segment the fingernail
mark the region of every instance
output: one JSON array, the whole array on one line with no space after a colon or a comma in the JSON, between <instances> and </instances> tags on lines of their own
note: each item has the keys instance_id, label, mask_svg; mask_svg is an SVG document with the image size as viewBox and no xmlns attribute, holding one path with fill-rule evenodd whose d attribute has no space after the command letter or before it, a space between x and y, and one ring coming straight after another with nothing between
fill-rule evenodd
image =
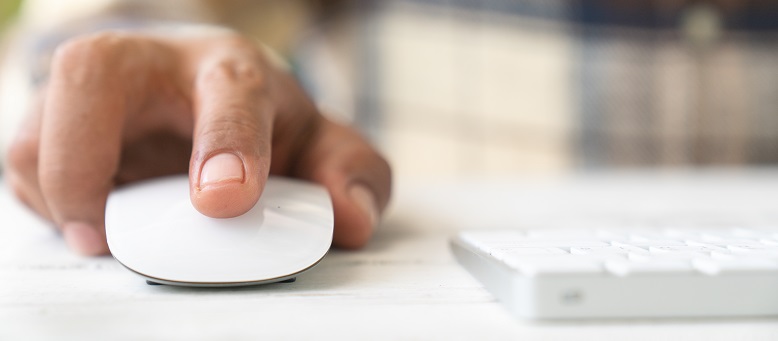
<instances>
[{"instance_id":1,"label":"fingernail","mask_svg":"<svg viewBox=\"0 0 778 341\"><path fill-rule=\"evenodd\" d=\"M230 153L223 153L213 156L207 160L202 169L200 179L200 189L214 184L226 182L242 182L244 178L244 168L242 160L234 154Z\"/></svg>"},{"instance_id":2,"label":"fingernail","mask_svg":"<svg viewBox=\"0 0 778 341\"><path fill-rule=\"evenodd\" d=\"M75 222L63 225L63 235L66 242L72 249L81 254L86 255L98 255L107 253L107 245L103 236L98 232L96 228L86 223Z\"/></svg>"},{"instance_id":3,"label":"fingernail","mask_svg":"<svg viewBox=\"0 0 778 341\"><path fill-rule=\"evenodd\" d=\"M349 190L349 194L354 201L363 211L367 213L370 220L370 226L375 227L378 220L378 210L376 200L374 195L367 187L363 185L358 184L352 186Z\"/></svg>"}]
</instances>

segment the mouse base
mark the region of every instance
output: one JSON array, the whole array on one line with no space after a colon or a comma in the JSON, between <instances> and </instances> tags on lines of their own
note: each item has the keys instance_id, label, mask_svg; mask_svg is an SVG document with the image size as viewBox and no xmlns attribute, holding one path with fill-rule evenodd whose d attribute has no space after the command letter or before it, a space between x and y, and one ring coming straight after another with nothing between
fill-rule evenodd
<instances>
[{"instance_id":1,"label":"mouse base","mask_svg":"<svg viewBox=\"0 0 778 341\"><path fill-rule=\"evenodd\" d=\"M290 278L275 282L267 282L252 284L255 285L265 284L278 283L292 283L296 282L296 277L291 277L293 278ZM146 284L149 285L155 286L162 285L170 285L168 284L156 282L149 280L145 280Z\"/></svg>"}]
</instances>

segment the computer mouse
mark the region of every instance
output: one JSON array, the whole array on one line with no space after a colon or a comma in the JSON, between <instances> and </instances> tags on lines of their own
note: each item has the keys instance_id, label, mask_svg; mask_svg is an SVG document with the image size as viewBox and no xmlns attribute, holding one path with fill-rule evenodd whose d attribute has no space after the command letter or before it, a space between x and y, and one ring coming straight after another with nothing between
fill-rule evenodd
<instances>
[{"instance_id":1,"label":"computer mouse","mask_svg":"<svg viewBox=\"0 0 778 341\"><path fill-rule=\"evenodd\" d=\"M109 248L114 258L129 270L145 278L149 284L162 284L184 286L220 287L252 285L294 280L297 276L318 264L327 253L332 243L334 223L332 202L327 190L320 185L282 177L270 177L258 202L249 212L234 218L221 219L207 217L197 211L190 202L188 177L183 175L145 181L116 190L109 196L106 209L106 235Z\"/></svg>"}]
</instances>

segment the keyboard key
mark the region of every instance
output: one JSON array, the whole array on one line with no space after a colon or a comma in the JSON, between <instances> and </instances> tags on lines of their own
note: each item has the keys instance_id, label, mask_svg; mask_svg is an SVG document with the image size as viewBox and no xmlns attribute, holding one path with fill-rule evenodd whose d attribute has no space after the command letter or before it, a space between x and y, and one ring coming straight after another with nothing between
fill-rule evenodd
<instances>
[{"instance_id":1,"label":"keyboard key","mask_svg":"<svg viewBox=\"0 0 778 341\"><path fill-rule=\"evenodd\" d=\"M628 260L640 262L649 261L652 257L648 252L640 254L638 253L631 253L627 255Z\"/></svg>"},{"instance_id":2,"label":"keyboard key","mask_svg":"<svg viewBox=\"0 0 778 341\"><path fill-rule=\"evenodd\" d=\"M762 246L766 245L754 240L731 240L713 241L691 240L685 240L686 244L692 246L711 246L726 247L730 245L741 245L743 246L747 245L758 246Z\"/></svg>"},{"instance_id":3,"label":"keyboard key","mask_svg":"<svg viewBox=\"0 0 778 341\"><path fill-rule=\"evenodd\" d=\"M758 242L758 239L742 238L734 238L730 236L726 236L709 234L705 234L700 237L700 241L718 245L722 245L738 243L746 243Z\"/></svg>"},{"instance_id":4,"label":"keyboard key","mask_svg":"<svg viewBox=\"0 0 778 341\"><path fill-rule=\"evenodd\" d=\"M758 239L764 237L769 237L773 235L778 228L774 228L770 230L766 230L751 228L735 228L731 230L732 237L741 238Z\"/></svg>"},{"instance_id":5,"label":"keyboard key","mask_svg":"<svg viewBox=\"0 0 778 341\"><path fill-rule=\"evenodd\" d=\"M565 255L569 254L562 249L558 248L545 247L547 248L502 248L488 249L488 253L492 255L499 260L505 259L505 258L513 256L537 256L560 255Z\"/></svg>"},{"instance_id":6,"label":"keyboard key","mask_svg":"<svg viewBox=\"0 0 778 341\"><path fill-rule=\"evenodd\" d=\"M665 238L670 239L676 239L680 240L691 239L697 239L701 238L702 233L694 230L673 228L664 229L662 233Z\"/></svg>"},{"instance_id":7,"label":"keyboard key","mask_svg":"<svg viewBox=\"0 0 778 341\"><path fill-rule=\"evenodd\" d=\"M697 258L710 258L710 254L706 253L689 251L681 251L677 252L655 253L631 253L628 255L628 259L633 261L642 262L647 262L657 260L686 260L686 261Z\"/></svg>"},{"instance_id":8,"label":"keyboard key","mask_svg":"<svg viewBox=\"0 0 778 341\"><path fill-rule=\"evenodd\" d=\"M550 228L548 229L543 229L531 230L527 231L527 237L531 239L569 239L573 238L588 239L595 237L594 231L587 229L582 228L574 229L556 229Z\"/></svg>"},{"instance_id":9,"label":"keyboard key","mask_svg":"<svg viewBox=\"0 0 778 341\"><path fill-rule=\"evenodd\" d=\"M759 242L764 244L767 245L778 246L778 239L776 238L771 237L769 238L763 238L759 239Z\"/></svg>"},{"instance_id":10,"label":"keyboard key","mask_svg":"<svg viewBox=\"0 0 778 341\"><path fill-rule=\"evenodd\" d=\"M655 234L657 235L651 235L641 234L639 235L631 235L628 240L629 241L640 242L653 242L660 243L664 241L672 240L673 241L677 241L674 239L668 238L663 235Z\"/></svg>"},{"instance_id":11,"label":"keyboard key","mask_svg":"<svg viewBox=\"0 0 778 341\"><path fill-rule=\"evenodd\" d=\"M726 248L715 246L693 246L683 245L681 246L652 246L648 248L649 251L656 254L683 253L698 253L709 254L713 252L727 252Z\"/></svg>"},{"instance_id":12,"label":"keyboard key","mask_svg":"<svg viewBox=\"0 0 778 341\"><path fill-rule=\"evenodd\" d=\"M645 250L637 247L625 246L596 246L594 247L573 247L569 250L571 254L582 255L611 255L618 254L625 255L629 253L649 253Z\"/></svg>"},{"instance_id":13,"label":"keyboard key","mask_svg":"<svg viewBox=\"0 0 778 341\"><path fill-rule=\"evenodd\" d=\"M762 252L766 251L770 252L774 252L778 253L778 246L772 246L763 244L742 244L728 245L727 249L734 253L741 253Z\"/></svg>"},{"instance_id":14,"label":"keyboard key","mask_svg":"<svg viewBox=\"0 0 778 341\"><path fill-rule=\"evenodd\" d=\"M731 234L726 233L722 232L723 233L705 233L701 234L699 239L703 242L713 243L717 244L723 242L748 242L755 241L755 239L751 238L736 237Z\"/></svg>"},{"instance_id":15,"label":"keyboard key","mask_svg":"<svg viewBox=\"0 0 778 341\"><path fill-rule=\"evenodd\" d=\"M691 263L687 260L655 260L642 262L615 260L605 262L605 267L607 271L615 275L620 276L644 275L663 274L686 274L694 272Z\"/></svg>"},{"instance_id":16,"label":"keyboard key","mask_svg":"<svg viewBox=\"0 0 778 341\"><path fill-rule=\"evenodd\" d=\"M646 240L640 241L636 240L622 241L612 241L612 246L628 246L646 248L653 246L682 246L686 245L683 241L666 239L665 240L653 239L655 240Z\"/></svg>"},{"instance_id":17,"label":"keyboard key","mask_svg":"<svg viewBox=\"0 0 778 341\"><path fill-rule=\"evenodd\" d=\"M559 247L560 248L584 247L605 246L610 246L607 242L592 240L579 240L575 239L571 240L550 240L552 239L544 240L522 239L509 242L500 243L500 247L525 248Z\"/></svg>"},{"instance_id":18,"label":"keyboard key","mask_svg":"<svg viewBox=\"0 0 778 341\"><path fill-rule=\"evenodd\" d=\"M734 256L746 258L761 258L774 259L778 259L778 250L767 249L763 250L753 250L744 252L738 251L733 251L730 253Z\"/></svg>"},{"instance_id":19,"label":"keyboard key","mask_svg":"<svg viewBox=\"0 0 778 341\"><path fill-rule=\"evenodd\" d=\"M628 239L631 233L625 229L597 229L595 232L596 237L600 239L619 240Z\"/></svg>"},{"instance_id":20,"label":"keyboard key","mask_svg":"<svg viewBox=\"0 0 778 341\"><path fill-rule=\"evenodd\" d=\"M730 252L726 253L717 252L713 252L711 255L712 260L713 259L720 260L730 260L737 257Z\"/></svg>"}]
</instances>

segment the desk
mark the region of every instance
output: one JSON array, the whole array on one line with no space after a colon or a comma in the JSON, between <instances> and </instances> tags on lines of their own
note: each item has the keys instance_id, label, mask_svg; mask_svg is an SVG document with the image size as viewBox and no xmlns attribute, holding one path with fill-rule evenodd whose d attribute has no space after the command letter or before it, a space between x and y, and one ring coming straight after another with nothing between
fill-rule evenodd
<instances>
[{"instance_id":1,"label":"desk","mask_svg":"<svg viewBox=\"0 0 778 341\"><path fill-rule=\"evenodd\" d=\"M698 340L778 340L778 319L759 318L747 319L651 320L530 323L515 320L473 278L453 261L446 239L459 229L555 226L705 224L755 224L778 223L778 170L758 170L745 172L595 174L551 179L456 179L399 183L391 210L370 246L361 252L332 251L319 266L293 283L231 289L197 289L146 285L144 281L119 266L112 258L82 258L69 253L60 238L12 199L6 186L0 188L0 340L88 340L135 340L152 338L174 340L313 338L380 339L480 339L654 340L669 339Z\"/></svg>"}]
</instances>

